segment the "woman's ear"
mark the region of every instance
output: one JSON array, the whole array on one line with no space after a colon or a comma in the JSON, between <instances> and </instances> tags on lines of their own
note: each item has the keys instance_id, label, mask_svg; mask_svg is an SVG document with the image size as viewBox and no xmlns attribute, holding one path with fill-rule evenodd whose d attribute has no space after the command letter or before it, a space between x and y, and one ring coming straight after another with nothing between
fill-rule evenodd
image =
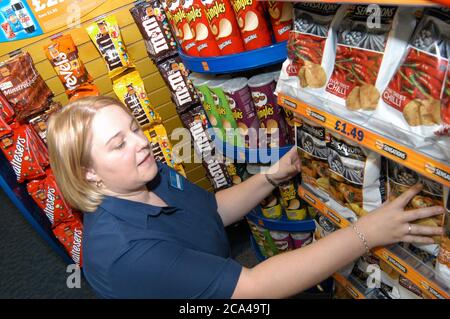
<instances>
[{"instance_id":1,"label":"woman's ear","mask_svg":"<svg viewBox=\"0 0 450 319\"><path fill-rule=\"evenodd\" d=\"M95 183L99 181L99 178L94 169L90 168L85 168L84 171L86 180L89 182L91 182Z\"/></svg>"}]
</instances>

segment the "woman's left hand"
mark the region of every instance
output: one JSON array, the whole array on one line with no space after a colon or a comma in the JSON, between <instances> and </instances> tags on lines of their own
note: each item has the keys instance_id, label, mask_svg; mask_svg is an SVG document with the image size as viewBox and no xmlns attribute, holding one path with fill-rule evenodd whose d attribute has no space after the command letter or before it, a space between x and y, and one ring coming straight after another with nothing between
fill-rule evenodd
<instances>
[{"instance_id":1,"label":"woman's left hand","mask_svg":"<svg viewBox=\"0 0 450 319\"><path fill-rule=\"evenodd\" d=\"M301 171L301 164L299 156L297 151L297 147L295 146L290 150L276 163L269 168L265 173L269 175L269 177L277 183L282 183L288 181L296 175Z\"/></svg>"}]
</instances>

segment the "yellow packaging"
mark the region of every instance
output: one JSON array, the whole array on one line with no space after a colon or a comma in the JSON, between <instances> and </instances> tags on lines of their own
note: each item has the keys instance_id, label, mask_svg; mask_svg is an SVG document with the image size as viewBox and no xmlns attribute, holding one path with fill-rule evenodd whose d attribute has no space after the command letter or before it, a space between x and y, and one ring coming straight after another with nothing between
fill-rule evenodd
<instances>
[{"instance_id":1,"label":"yellow packaging","mask_svg":"<svg viewBox=\"0 0 450 319\"><path fill-rule=\"evenodd\" d=\"M176 156L173 153L172 146L168 137L166 130L162 124L157 124L151 128L144 131L144 133L152 146L153 154L156 160L166 164L174 169L186 178L186 174L184 168L181 162L177 160Z\"/></svg>"},{"instance_id":2,"label":"yellow packaging","mask_svg":"<svg viewBox=\"0 0 450 319\"><path fill-rule=\"evenodd\" d=\"M297 191L298 185L296 178L295 178L279 186L280 202L285 211L286 215L289 220L302 220L306 219L307 215L307 207L304 203L299 196Z\"/></svg>"},{"instance_id":3,"label":"yellow packaging","mask_svg":"<svg viewBox=\"0 0 450 319\"><path fill-rule=\"evenodd\" d=\"M143 81L136 70L125 75L114 81L113 88L115 93L120 100L126 105L143 129L148 128L155 124L160 123L161 119L159 115L152 107L146 93Z\"/></svg>"},{"instance_id":4,"label":"yellow packaging","mask_svg":"<svg viewBox=\"0 0 450 319\"><path fill-rule=\"evenodd\" d=\"M88 26L86 29L92 41L99 51L106 63L109 71L109 77L112 78L120 74L129 68L135 67L133 62L129 56L122 38L120 32L116 17L112 15L99 20Z\"/></svg>"}]
</instances>

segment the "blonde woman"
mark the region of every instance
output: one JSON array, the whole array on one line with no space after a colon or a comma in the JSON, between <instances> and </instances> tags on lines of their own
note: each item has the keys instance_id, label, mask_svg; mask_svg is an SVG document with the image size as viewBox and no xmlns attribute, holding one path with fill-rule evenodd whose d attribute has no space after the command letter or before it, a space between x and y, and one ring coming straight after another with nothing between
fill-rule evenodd
<instances>
[{"instance_id":1,"label":"blonde woman","mask_svg":"<svg viewBox=\"0 0 450 319\"><path fill-rule=\"evenodd\" d=\"M99 296L106 298L281 298L293 295L313 286L365 253L369 249L402 241L428 244L433 242L430 236L442 234L442 229L411 224L414 220L443 213L441 206L405 212L403 207L420 189L419 185L412 188L394 201L359 219L354 228L342 229L309 246L276 256L250 269L242 266L232 259L224 227L242 218L274 189L276 185L297 175L301 168L297 152L293 148L264 174L258 174L238 185L212 194L189 182L167 166L155 161L147 139L127 109L118 101L108 97L90 97L73 102L51 118L48 129L48 143L52 167L62 193L72 206L84 212L83 260L86 279Z\"/></svg>"}]
</instances>

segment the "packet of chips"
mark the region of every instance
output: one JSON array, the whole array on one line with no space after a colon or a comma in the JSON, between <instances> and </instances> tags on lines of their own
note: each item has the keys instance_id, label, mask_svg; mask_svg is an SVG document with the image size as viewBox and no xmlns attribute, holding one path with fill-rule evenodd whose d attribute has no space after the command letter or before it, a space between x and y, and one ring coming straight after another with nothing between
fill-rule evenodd
<instances>
[{"instance_id":1,"label":"packet of chips","mask_svg":"<svg viewBox=\"0 0 450 319\"><path fill-rule=\"evenodd\" d=\"M166 130L162 124L158 124L149 129L144 132L152 147L153 155L157 161L164 163L173 168L179 173L185 177L186 175L182 163L178 160L173 152L171 143L168 137Z\"/></svg>"},{"instance_id":2,"label":"packet of chips","mask_svg":"<svg viewBox=\"0 0 450 319\"><path fill-rule=\"evenodd\" d=\"M156 123L160 123L161 119L158 113L152 107L146 93L143 81L137 71L133 71L114 81L113 88L116 95L129 109L142 128L145 129L150 127Z\"/></svg>"},{"instance_id":3,"label":"packet of chips","mask_svg":"<svg viewBox=\"0 0 450 319\"><path fill-rule=\"evenodd\" d=\"M66 94L70 97L75 91L79 87L84 83L93 81L89 75L83 63L78 56L78 50L71 36L69 35L64 35L52 39L52 42L44 47L45 53L48 59L53 67L66 90Z\"/></svg>"},{"instance_id":4,"label":"packet of chips","mask_svg":"<svg viewBox=\"0 0 450 319\"><path fill-rule=\"evenodd\" d=\"M112 78L120 74L129 68L135 67L127 52L125 45L122 39L116 17L112 15L101 19L88 26L86 29L91 39L101 54L107 65L109 72L109 77Z\"/></svg>"}]
</instances>

